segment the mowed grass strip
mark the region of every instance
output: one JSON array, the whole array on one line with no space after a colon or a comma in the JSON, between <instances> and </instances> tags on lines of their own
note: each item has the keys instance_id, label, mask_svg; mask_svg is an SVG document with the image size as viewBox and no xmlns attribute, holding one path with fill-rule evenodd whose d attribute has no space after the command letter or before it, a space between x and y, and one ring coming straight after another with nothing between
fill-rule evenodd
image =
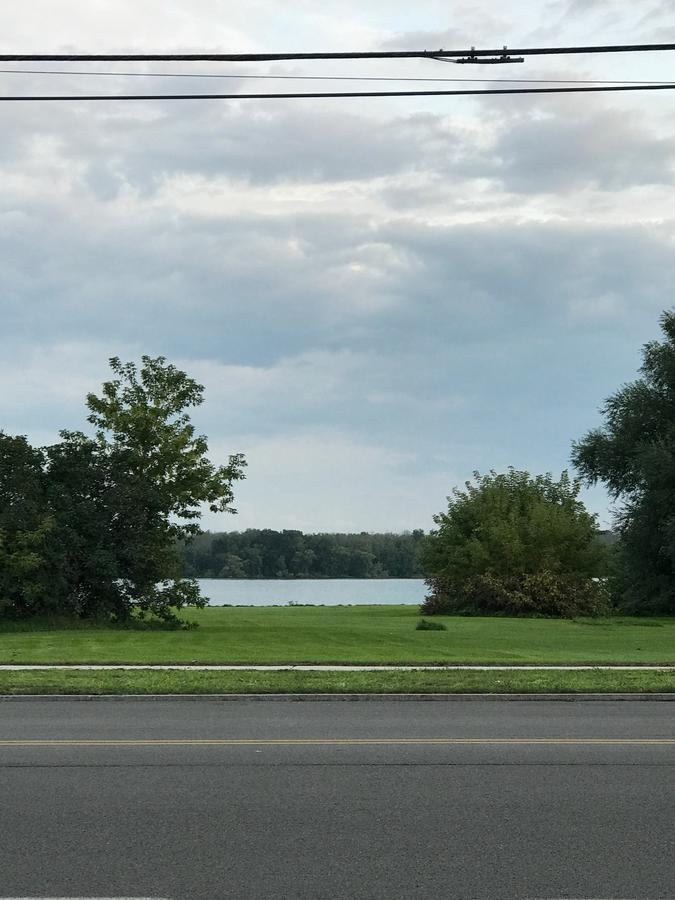
<instances>
[{"instance_id":1,"label":"mowed grass strip","mask_svg":"<svg viewBox=\"0 0 675 900\"><path fill-rule=\"evenodd\" d=\"M100 695L123 694L184 694L373 693L578 693L626 693L675 692L675 672L618 672L596 671L570 672L441 672L368 672L346 673L306 672L142 672L107 671L94 673L78 671L0 672L0 694L89 694Z\"/></svg>"},{"instance_id":2,"label":"mowed grass strip","mask_svg":"<svg viewBox=\"0 0 675 900\"><path fill-rule=\"evenodd\" d=\"M351 607L225 607L183 611L183 617L200 625L194 630L125 629L87 625L66 628L48 624L0 624L0 663L66 664L71 663L188 664L192 663L259 664L312 663L393 664L493 663L570 664L675 664L675 618L613 618L598 620L557 620L463 617L436 617L446 625L446 631L419 631L414 628L419 618L417 606L373 606Z\"/></svg>"}]
</instances>

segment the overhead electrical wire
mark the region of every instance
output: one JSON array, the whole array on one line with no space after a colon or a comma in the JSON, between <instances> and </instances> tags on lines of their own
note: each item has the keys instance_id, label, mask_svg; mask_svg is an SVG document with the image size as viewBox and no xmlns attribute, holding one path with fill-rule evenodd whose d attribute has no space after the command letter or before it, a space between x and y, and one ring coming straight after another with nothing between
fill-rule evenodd
<instances>
[{"instance_id":1,"label":"overhead electrical wire","mask_svg":"<svg viewBox=\"0 0 675 900\"><path fill-rule=\"evenodd\" d=\"M321 92L287 93L246 93L176 94L68 95L0 95L0 102L53 101L142 101L152 100L159 101L182 100L243 100L300 99L364 98L443 96L528 95L646 91L675 90L675 83L650 83L642 85L587 86L569 87L519 88L455 90L403 91Z\"/></svg>"},{"instance_id":2,"label":"overhead electrical wire","mask_svg":"<svg viewBox=\"0 0 675 900\"><path fill-rule=\"evenodd\" d=\"M614 79L596 79L560 78L556 79L538 78L483 78L447 77L372 76L300 75L212 73L151 72L62 70L24 69L8 69L0 68L0 74L98 76L153 78L172 78L276 80L319 81L397 82L436 83L482 83L561 84L611 85L620 84L654 84L656 80Z\"/></svg>"},{"instance_id":3,"label":"overhead electrical wire","mask_svg":"<svg viewBox=\"0 0 675 900\"><path fill-rule=\"evenodd\" d=\"M270 53L199 53L165 54L156 53L112 54L0 54L0 62L111 61L177 61L252 62L296 60L426 58L431 59L454 59L467 58L473 60L483 57L502 57L506 54L514 56L526 56L644 52L659 52L675 50L675 43L658 43L653 44L569 46L565 47L513 48L482 49L453 50L375 51Z\"/></svg>"},{"instance_id":4,"label":"overhead electrical wire","mask_svg":"<svg viewBox=\"0 0 675 900\"><path fill-rule=\"evenodd\" d=\"M221 100L311 99L428 96L470 96L512 94L547 94L668 90L675 88L674 83L649 81L622 81L522 79L444 79L401 78L379 76L244 75L240 77L292 80L409 81L469 81L473 83L546 84L546 87L520 87L450 90L318 92L139 94L0 95L0 102L53 101ZM0 62L89 61L173 61L252 62L294 60L425 58L446 62L475 63L522 62L521 57L536 55L583 54L673 51L675 44L600 45L574 47L502 48L498 50L469 50L340 52L318 53L253 53L237 54L215 53L169 54L0 54ZM153 77L232 78L237 76L231 73L145 73L42 71L36 70L24 71L2 70L4 74L104 75L122 77Z\"/></svg>"}]
</instances>

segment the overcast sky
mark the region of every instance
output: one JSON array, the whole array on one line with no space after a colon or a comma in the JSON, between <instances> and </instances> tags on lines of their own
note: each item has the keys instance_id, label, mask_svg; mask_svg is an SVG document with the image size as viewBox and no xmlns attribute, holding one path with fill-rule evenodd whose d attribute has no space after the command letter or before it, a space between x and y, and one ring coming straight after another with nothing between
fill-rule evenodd
<instances>
[{"instance_id":1,"label":"overcast sky","mask_svg":"<svg viewBox=\"0 0 675 900\"><path fill-rule=\"evenodd\" d=\"M0 313L0 428L43 444L56 440L59 428L85 427L84 396L105 378L109 356L165 355L206 386L206 402L194 416L218 463L237 450L248 456L247 481L237 486L238 517L206 516L210 529L266 527L312 531L429 529L451 490L478 469L553 471L569 466L571 441L599 422L598 406L639 366L641 344L658 334L658 314L670 305L675 272L675 92L650 94L532 97L38 104L0 104ZM256 0L27 0L4 18L0 52L307 51L445 48L675 41L675 0L573 0L488 3ZM672 78L673 56L545 58L510 67L462 67L430 61L224 65L136 65L134 71L488 78ZM0 74L3 93L344 89L344 83ZM608 500L600 488L585 494L590 508L608 523ZM97 68L131 71L131 64Z\"/></svg>"}]
</instances>

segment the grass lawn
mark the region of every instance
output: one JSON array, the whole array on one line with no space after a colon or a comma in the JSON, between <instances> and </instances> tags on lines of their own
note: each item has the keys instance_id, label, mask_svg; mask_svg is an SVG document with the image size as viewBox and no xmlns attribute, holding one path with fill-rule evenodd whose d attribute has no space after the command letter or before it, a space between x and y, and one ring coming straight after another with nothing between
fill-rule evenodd
<instances>
[{"instance_id":1,"label":"grass lawn","mask_svg":"<svg viewBox=\"0 0 675 900\"><path fill-rule=\"evenodd\" d=\"M555 620L459 617L434 617L446 625L447 631L416 631L417 606L379 606L351 607L217 607L185 612L183 617L199 623L199 627L190 631L137 630L90 626L67 628L32 625L0 624L0 663L332 663L573 663L652 663L675 664L675 619L614 618L599 620ZM395 684L391 673L375 674L382 684ZM97 683L104 681L102 673L96 675Z\"/></svg>"},{"instance_id":2,"label":"grass lawn","mask_svg":"<svg viewBox=\"0 0 675 900\"><path fill-rule=\"evenodd\" d=\"M440 671L331 673L327 672L192 672L120 671L88 672L84 671L0 672L0 694L113 694L312 693L554 693L675 692L675 672L619 672L597 671L569 672L456 672Z\"/></svg>"}]
</instances>

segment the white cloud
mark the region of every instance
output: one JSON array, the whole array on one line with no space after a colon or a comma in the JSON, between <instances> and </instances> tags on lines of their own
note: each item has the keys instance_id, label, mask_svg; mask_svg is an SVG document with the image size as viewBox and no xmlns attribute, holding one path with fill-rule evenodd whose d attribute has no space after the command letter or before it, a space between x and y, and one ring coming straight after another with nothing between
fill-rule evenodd
<instances>
[{"instance_id":1,"label":"white cloud","mask_svg":"<svg viewBox=\"0 0 675 900\"><path fill-rule=\"evenodd\" d=\"M431 527L431 516L444 505L442 501L457 477L448 469L422 473L414 456L356 440L338 429L298 430L290 434L280 434L267 439L243 438L247 448L247 479L237 487L238 517L208 517L204 523L212 529L258 527L262 522L257 511L263 506L266 510L264 526L274 528L295 528L307 531L358 531L364 529L395 532L416 527ZM221 448L213 445L212 450L217 454Z\"/></svg>"},{"instance_id":2,"label":"white cloud","mask_svg":"<svg viewBox=\"0 0 675 900\"><path fill-rule=\"evenodd\" d=\"M596 422L599 403L637 368L640 343L656 334L658 312L669 303L673 275L675 122L663 97L421 99L279 103L17 104L3 110L0 216L0 426L44 443L60 428L84 426L84 395L105 379L107 357L165 354L207 385L206 403L195 413L219 460L238 449L249 455L248 479L239 492L240 518L222 524L337 529L427 527L451 488L477 468L519 466L556 471L568 463L570 441ZM45 31L44 50L349 48L524 41L556 24L556 41L573 43L613 7L613 34L647 34L670 11L662 4L638 25L645 11L601 2L582 16L569 4L535 12L525 2L457 7L431 0L419 4L293 1L282 6L259 0L243 5L210 0L61 2L37 0L7 21L0 44L7 51L31 47L36 17ZM252 66L237 71L479 77L482 72L431 62ZM517 72L524 77L640 77L658 67L654 60L530 61ZM11 90L79 90L93 81L77 76L54 80L2 75ZM185 83L120 77L96 84L99 90L184 89Z\"/></svg>"}]
</instances>

